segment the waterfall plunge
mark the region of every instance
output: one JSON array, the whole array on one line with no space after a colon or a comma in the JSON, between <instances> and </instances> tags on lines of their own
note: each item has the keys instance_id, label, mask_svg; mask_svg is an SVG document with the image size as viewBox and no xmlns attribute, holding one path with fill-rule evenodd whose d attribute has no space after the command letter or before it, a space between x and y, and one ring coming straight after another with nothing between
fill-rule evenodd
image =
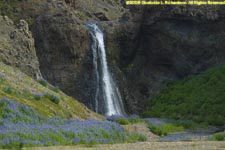
<instances>
[{"instance_id":1,"label":"waterfall plunge","mask_svg":"<svg viewBox=\"0 0 225 150\"><path fill-rule=\"evenodd\" d=\"M104 34L96 24L87 24L90 33L92 38L92 42L91 47L93 55L93 62L96 80L95 103L95 111L99 113L99 94L102 92L105 105L104 104L105 110L104 114L108 116L113 115L124 115L126 114L124 110L123 104L120 93L115 83L114 82L108 69L106 54L104 42Z\"/></svg>"}]
</instances>

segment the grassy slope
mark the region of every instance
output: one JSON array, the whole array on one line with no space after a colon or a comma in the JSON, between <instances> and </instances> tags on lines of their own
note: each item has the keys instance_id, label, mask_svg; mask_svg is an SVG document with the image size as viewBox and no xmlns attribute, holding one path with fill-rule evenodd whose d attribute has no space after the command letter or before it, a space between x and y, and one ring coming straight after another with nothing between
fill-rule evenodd
<instances>
[{"instance_id":1,"label":"grassy slope","mask_svg":"<svg viewBox=\"0 0 225 150\"><path fill-rule=\"evenodd\" d=\"M51 85L48 84L46 87L40 84L36 81L30 77L23 73L18 69L13 68L4 64L0 62L0 98L4 97L15 101L19 103L24 104L32 108L38 112L39 114L50 117L55 116L59 116L63 118L73 118L86 119L90 118L92 119L97 118L101 118L100 116L93 112L87 109L84 105L80 103L76 100L66 95L62 92L61 91L51 90ZM45 96L46 94L55 96L56 97L60 100L59 104L56 104L49 99L49 97ZM37 100L36 95L40 95L40 100Z\"/></svg>"},{"instance_id":2,"label":"grassy slope","mask_svg":"<svg viewBox=\"0 0 225 150\"><path fill-rule=\"evenodd\" d=\"M191 119L198 122L206 122L213 125L223 125L225 118L225 108L224 110L225 103L225 65L221 65L213 68L199 75L195 76L191 76L181 81L176 82L170 85L159 93L152 99L148 103L149 107L144 113L145 116L158 117L163 117L179 119Z\"/></svg>"}]
</instances>

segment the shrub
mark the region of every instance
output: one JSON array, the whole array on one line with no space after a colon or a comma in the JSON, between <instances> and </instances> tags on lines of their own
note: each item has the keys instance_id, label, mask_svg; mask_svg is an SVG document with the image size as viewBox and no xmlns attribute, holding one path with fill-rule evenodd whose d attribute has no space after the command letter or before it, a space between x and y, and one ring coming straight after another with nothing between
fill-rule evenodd
<instances>
[{"instance_id":1,"label":"shrub","mask_svg":"<svg viewBox=\"0 0 225 150\"><path fill-rule=\"evenodd\" d=\"M220 116L217 116L211 115L207 117L206 120L210 125L223 126L224 124L224 118Z\"/></svg>"},{"instance_id":2,"label":"shrub","mask_svg":"<svg viewBox=\"0 0 225 150\"><path fill-rule=\"evenodd\" d=\"M153 133L160 136L166 135L169 133L164 132L159 128L148 122L146 122L148 126L148 127L152 133Z\"/></svg>"},{"instance_id":3,"label":"shrub","mask_svg":"<svg viewBox=\"0 0 225 150\"><path fill-rule=\"evenodd\" d=\"M223 141L225 137L225 133L217 133L213 135L213 140L219 141Z\"/></svg>"},{"instance_id":4,"label":"shrub","mask_svg":"<svg viewBox=\"0 0 225 150\"><path fill-rule=\"evenodd\" d=\"M126 119L123 118L119 118L115 121L118 123L122 125L126 125L129 124L129 121Z\"/></svg>"},{"instance_id":5,"label":"shrub","mask_svg":"<svg viewBox=\"0 0 225 150\"><path fill-rule=\"evenodd\" d=\"M38 82L45 87L49 84L48 83L45 79L41 78L37 80L39 81Z\"/></svg>"},{"instance_id":6,"label":"shrub","mask_svg":"<svg viewBox=\"0 0 225 150\"><path fill-rule=\"evenodd\" d=\"M51 94L47 93L46 95L45 93L45 97L49 99L51 101L56 104L59 104L60 100L58 96Z\"/></svg>"},{"instance_id":7,"label":"shrub","mask_svg":"<svg viewBox=\"0 0 225 150\"><path fill-rule=\"evenodd\" d=\"M51 89L53 91L58 93L59 91L59 87L57 86L51 86L50 90Z\"/></svg>"},{"instance_id":8,"label":"shrub","mask_svg":"<svg viewBox=\"0 0 225 150\"><path fill-rule=\"evenodd\" d=\"M41 100L42 95L40 94L35 94L34 93L33 98L37 101Z\"/></svg>"},{"instance_id":9,"label":"shrub","mask_svg":"<svg viewBox=\"0 0 225 150\"><path fill-rule=\"evenodd\" d=\"M13 92L13 90L11 86L9 86L5 88L4 91L4 92L8 94L12 94Z\"/></svg>"}]
</instances>

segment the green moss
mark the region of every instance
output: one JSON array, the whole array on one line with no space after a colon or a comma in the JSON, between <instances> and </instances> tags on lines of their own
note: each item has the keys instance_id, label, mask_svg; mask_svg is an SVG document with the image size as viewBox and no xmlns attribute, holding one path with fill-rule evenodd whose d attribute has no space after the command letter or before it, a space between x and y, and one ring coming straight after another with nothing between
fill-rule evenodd
<instances>
[{"instance_id":1,"label":"green moss","mask_svg":"<svg viewBox=\"0 0 225 150\"><path fill-rule=\"evenodd\" d=\"M188 77L182 80L169 85L152 99L148 101L149 108L142 114L145 116L158 117L162 117L178 119L189 119L194 120L200 122L206 122L212 125L223 125L225 118L225 108L224 110L225 103L224 98L225 100L225 65L221 65L213 68L199 75L193 76Z\"/></svg>"}]
</instances>

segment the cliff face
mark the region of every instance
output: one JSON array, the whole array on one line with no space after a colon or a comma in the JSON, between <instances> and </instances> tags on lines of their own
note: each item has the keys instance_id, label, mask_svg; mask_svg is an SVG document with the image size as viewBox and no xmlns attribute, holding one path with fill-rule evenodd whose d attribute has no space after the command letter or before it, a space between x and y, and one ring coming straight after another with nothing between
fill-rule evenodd
<instances>
[{"instance_id":1,"label":"cliff face","mask_svg":"<svg viewBox=\"0 0 225 150\"><path fill-rule=\"evenodd\" d=\"M28 13L25 9L21 16L30 17L29 22L33 29L33 33L35 40L35 45L40 64L40 70L44 77L53 84L59 85L62 90L68 94L76 98L91 108L93 104L95 86L93 82L93 75L92 53L90 50L90 38L86 29L84 23L90 21L92 22L97 21L104 31L105 35L107 53L110 69L118 85L128 112L133 113L138 113L145 109L145 101L150 98L170 82L178 80L190 75L195 75L215 65L223 63L225 59L224 51L225 17L225 8L222 6L203 7L205 6L153 6L143 7L139 6L122 8L121 1L107 1L97 0L94 2L90 0L77 0L75 6L71 7L69 3L66 4L64 0L48 0L44 1L35 1L35 5L27 1L25 6L33 8L33 13Z\"/></svg>"},{"instance_id":2,"label":"cliff face","mask_svg":"<svg viewBox=\"0 0 225 150\"><path fill-rule=\"evenodd\" d=\"M117 17L110 15L113 11L108 2L101 2L94 4L85 6L83 1L77 3L77 10L72 9L63 3L59 6L55 5L37 19L34 29L34 33L36 41L37 53L40 59L41 65L41 70L45 78L51 82L58 85L67 93L80 100L91 108L92 104L94 87L92 72L93 72L92 57L90 46L89 36L83 24L86 21L99 21L105 32L106 40L107 54L111 71L118 84L128 112L133 113L140 113L145 107L145 101L150 98L168 83L183 78L188 75L194 74L198 74L210 67L224 62L224 30L224 7L216 7L201 8L192 6L188 7L147 7L141 8L137 6L131 7L125 12L123 8L119 9L119 4L112 4L117 11L116 15ZM93 8L98 8L98 10L92 9Z\"/></svg>"},{"instance_id":3,"label":"cliff face","mask_svg":"<svg viewBox=\"0 0 225 150\"><path fill-rule=\"evenodd\" d=\"M34 40L30 31L29 30L27 22L24 20L20 20L18 24L14 25L13 21L9 19L9 18L5 16L5 17L0 16L0 34L1 32L0 41L0 59L6 64L19 68L24 72L29 75L35 78L39 77L40 75L38 58L37 58L35 49L34 44Z\"/></svg>"},{"instance_id":4,"label":"cliff face","mask_svg":"<svg viewBox=\"0 0 225 150\"><path fill-rule=\"evenodd\" d=\"M126 84L121 85L121 89L126 89L127 97L125 94L124 98L126 101L130 112L141 112L145 107L146 100L150 98L165 86L172 81L178 80L190 75L198 74L212 66L223 63L225 59L224 52L225 52L224 37L225 30L224 27L225 22L224 17L224 7L208 7L206 8L197 6L163 7L145 7L141 9L137 7L130 7L130 12L124 15L118 25L116 25L112 28L106 25L105 28L108 35L108 46L114 57L111 57L123 72ZM115 54L111 48L116 49L117 53Z\"/></svg>"},{"instance_id":5,"label":"cliff face","mask_svg":"<svg viewBox=\"0 0 225 150\"><path fill-rule=\"evenodd\" d=\"M100 1L95 3L92 1L88 2L80 1L76 1L75 5L76 9L67 4L63 1L52 0L46 3L47 5L48 3L45 13L40 15L36 20L33 27L33 31L34 35L36 48L38 57L40 62L40 69L43 76L45 78L53 84L59 86L63 91L79 100L84 103L91 108L93 108L95 87L94 83L92 57L92 53L90 49L90 38L87 29L84 24L87 21L94 21L114 19L119 16L121 12L117 10L119 8L113 6L119 3L115 1L110 4L107 2ZM113 11L117 11L114 14Z\"/></svg>"},{"instance_id":6,"label":"cliff face","mask_svg":"<svg viewBox=\"0 0 225 150\"><path fill-rule=\"evenodd\" d=\"M83 102L87 104L89 100L88 90L86 90L88 83L85 83L90 81L89 76L91 73L89 72L91 64L86 63L88 55L89 39L88 34L82 23L72 12L67 9L71 9L64 4L51 3L49 7L49 11L42 15L38 17L35 23L33 30L36 44L37 54L39 58L40 64L40 69L43 75L43 77L53 84L58 86L64 91L68 94L73 96L77 98Z\"/></svg>"}]
</instances>

